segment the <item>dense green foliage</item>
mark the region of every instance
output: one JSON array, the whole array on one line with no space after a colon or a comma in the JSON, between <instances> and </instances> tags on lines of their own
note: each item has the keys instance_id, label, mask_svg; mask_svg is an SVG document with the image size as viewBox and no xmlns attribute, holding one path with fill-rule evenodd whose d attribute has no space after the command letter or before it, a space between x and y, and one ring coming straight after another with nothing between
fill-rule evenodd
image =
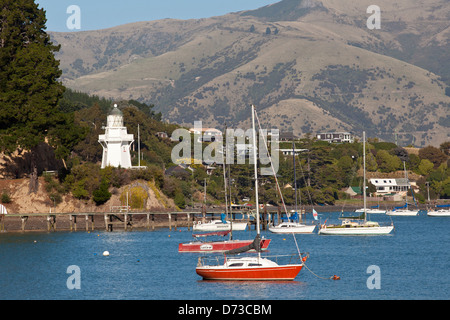
<instances>
[{"instance_id":1,"label":"dense green foliage","mask_svg":"<svg viewBox=\"0 0 450 320\"><path fill-rule=\"evenodd\" d=\"M100 168L102 149L98 141L113 101L66 89L57 79L62 75L54 55L60 48L52 44L45 30L45 12L32 0L2 0L0 10L0 149L11 153L17 149L33 151L38 144L46 141L55 149L55 157L66 160L64 169L60 170L57 179L52 176L45 176L45 189L54 205L62 201L62 195L70 192L74 197L100 205L108 201L116 189L139 179L150 182L182 209L192 203L196 194L203 192L206 183L207 203L224 204L225 190L223 167L218 165L211 176L203 165L193 165L193 171L185 170L166 175L164 169L172 167L171 152L176 142L157 135L158 131L170 135L178 126L161 122L161 114L153 110L154 106L134 100L116 101L124 116L124 124L137 140L139 125L141 159L138 159L137 146L132 152L133 165L147 166L146 170L127 170L119 168ZM346 196L342 189L352 186L361 186L362 144L358 142L350 144L330 144L307 136L296 142L296 147L309 150L296 157L295 166L292 157L281 157L277 174L281 192L287 205L294 205L296 198L303 204L332 204ZM425 184L429 184L431 198L450 198L449 141L437 148L429 146L420 150L418 155L411 154L391 143L379 142L376 138L368 141L367 150L367 172L391 173L403 169L403 165L421 176L418 182L421 189L420 200L425 198ZM352 94L361 92L377 70L365 70L335 65L321 71L312 78L331 94L344 93L337 99L325 105L331 110L342 109L349 119L356 122L369 116L362 111L357 113L347 108ZM253 166L246 164L228 166L230 184L228 190L232 203L240 203L244 197L253 200ZM262 81L249 88L249 96L254 101L261 101L280 80L290 74L294 62L279 63L269 72L258 74ZM201 78L196 68L185 73L163 93L164 99L177 99L182 96L176 89L184 82L189 89L200 78L198 85L211 80L215 72L205 68ZM260 180L262 202L280 206L281 199L273 177L266 176ZM248 11L250 15L271 15L273 11L297 8L298 2L288 0L256 11ZM255 57L251 50L236 55L222 63L231 69ZM228 100L215 100L222 108L221 121L229 116ZM256 79L256 73L249 72L235 79ZM143 207L144 197L136 195L135 207ZM237 117L248 118L248 110L243 110ZM198 110L189 115L193 119L198 118ZM272 34L271 28L266 28L266 35ZM9 201L4 193L1 201ZM294 188L296 184L299 190L296 196ZM280 94L289 94L288 88ZM389 110L380 108L381 114ZM208 86L207 91L217 90Z\"/></svg>"},{"instance_id":2,"label":"dense green foliage","mask_svg":"<svg viewBox=\"0 0 450 320\"><path fill-rule=\"evenodd\" d=\"M52 145L58 149L57 156L62 157L68 157L68 151L77 139L80 132L68 130L73 125L73 119L60 113L58 106L58 102L64 91L64 87L57 80L60 76L59 63L54 57L54 53L58 51L59 47L53 45L45 31L45 12L32 0L4 0L1 7L0 19L1 23L0 36L0 134L0 145L2 149L10 152L15 151L17 147L31 150L48 137L54 137L50 141Z\"/></svg>"},{"instance_id":3,"label":"dense green foliage","mask_svg":"<svg viewBox=\"0 0 450 320\"><path fill-rule=\"evenodd\" d=\"M128 184L137 179L150 181L168 197L174 199L174 203L181 208L203 201L203 197L194 199L195 192L203 194L206 179L207 204L223 204L225 200L222 165L218 165L212 175L207 175L204 165L193 165L194 172L187 170L165 175L163 168L168 168L174 165L171 161L170 154L176 143L166 138L156 137L155 132L166 132L169 136L177 126L163 123L146 114L131 102L121 101L125 124L130 132L137 136L137 125L140 125L142 165L147 165L149 169L136 171L114 168L100 169L101 147L98 142L98 135L104 132L102 128L106 121L107 111L103 111L99 104L98 98L87 99L84 94L71 92L66 101L69 105L81 100L82 95L88 105L74 112L75 123L87 131L86 138L73 147L74 152L68 163L68 171L59 175L61 186L48 193L55 199L57 193L71 192L74 197L93 201L99 205L108 200L114 189ZM357 142L350 144L332 144L317 140L307 135L296 142L296 147L310 150L296 157L296 181L298 189L297 198L299 204L334 204L336 200L348 197L341 191L349 186L362 186L362 179L358 173L362 166L362 142ZM390 173L403 170L403 160L407 169L423 176L418 182L422 194L417 195L420 200L427 199L425 182L430 182L430 195L432 199L441 198L450 198L450 172L448 168L448 153L450 143L443 143L440 148L431 147L423 148L418 155L408 154L405 149L397 147L394 143L380 142L376 137L368 140L366 155L366 167L368 172ZM231 185L228 191L233 203L242 203L242 199L248 198L254 203L253 186L253 166L248 164L235 164L227 166ZM293 158L280 156L278 175L279 184L286 205L295 205ZM281 200L273 177L266 176L260 180L260 194L262 202L280 206ZM133 165L137 165L137 150L132 152ZM291 143L281 143L280 148L292 148ZM113 105L112 101L105 100L105 105Z\"/></svg>"},{"instance_id":4,"label":"dense green foliage","mask_svg":"<svg viewBox=\"0 0 450 320\"><path fill-rule=\"evenodd\" d=\"M59 50L59 46L53 45L49 36L45 31L46 18L44 9L38 9L38 5L32 0L2 0L0 9L0 151L11 153L17 150L27 150L31 152L31 167L30 192L36 192L38 186L36 156L36 149L38 145L46 140L55 150L55 155L61 159L67 159L74 146L84 135L84 130L74 125L73 114L62 114L57 104L61 98L65 88L58 80L61 75L58 62L53 55Z\"/></svg>"},{"instance_id":5,"label":"dense green foliage","mask_svg":"<svg viewBox=\"0 0 450 320\"><path fill-rule=\"evenodd\" d=\"M145 170L128 170L109 167L101 170L99 164L102 157L102 148L98 141L99 134L103 134L107 116L113 105L113 101L96 97L91 97L83 93L68 90L61 101L67 110L74 110L74 121L77 127L85 131L85 138L74 145L72 149L73 153L64 172L60 172L59 176L60 184L65 187L60 188L61 193L70 192L75 198L94 201L97 205L101 205L111 198L110 188L119 188L137 179L151 181L168 196L175 199L176 204L183 208L184 197L180 199L181 189L172 182L176 192L170 191L171 180L164 177L163 167L171 167L171 150L175 144L170 139L157 137L156 132L165 132L170 136L176 125L166 124L160 121L160 114L156 114L152 111L152 107L136 101L122 101L117 102L124 115L124 125L128 128L128 132L134 135L136 143L131 152L133 165L138 165L138 153L137 149L138 125L141 142L141 158L140 165L149 167Z\"/></svg>"}]
</instances>

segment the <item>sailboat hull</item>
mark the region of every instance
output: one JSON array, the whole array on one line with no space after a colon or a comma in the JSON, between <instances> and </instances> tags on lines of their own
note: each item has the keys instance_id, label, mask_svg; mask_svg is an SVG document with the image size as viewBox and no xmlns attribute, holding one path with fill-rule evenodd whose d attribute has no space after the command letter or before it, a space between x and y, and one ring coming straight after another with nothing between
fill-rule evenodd
<instances>
[{"instance_id":1,"label":"sailboat hull","mask_svg":"<svg viewBox=\"0 0 450 320\"><path fill-rule=\"evenodd\" d=\"M450 210L433 210L428 212L427 215L433 217L450 217Z\"/></svg>"},{"instance_id":2,"label":"sailboat hull","mask_svg":"<svg viewBox=\"0 0 450 320\"><path fill-rule=\"evenodd\" d=\"M357 236L362 235L360 236L369 235L385 235L390 234L393 230L395 226L388 226L366 227L347 227L349 228L339 226L337 227L326 227L319 230L318 234L327 235L353 235Z\"/></svg>"},{"instance_id":3,"label":"sailboat hull","mask_svg":"<svg viewBox=\"0 0 450 320\"><path fill-rule=\"evenodd\" d=\"M367 209L366 212L368 214L385 214L387 211L386 210L374 209ZM364 208L360 209L355 210L356 213L362 213L364 212Z\"/></svg>"},{"instance_id":4,"label":"sailboat hull","mask_svg":"<svg viewBox=\"0 0 450 320\"><path fill-rule=\"evenodd\" d=\"M218 241L202 242L198 241L187 243L180 243L178 252L207 252L212 253L223 252L234 249L240 248L251 244L254 240L231 240L227 241ZM261 239L261 250L267 250L271 240L269 239Z\"/></svg>"},{"instance_id":5,"label":"sailboat hull","mask_svg":"<svg viewBox=\"0 0 450 320\"><path fill-rule=\"evenodd\" d=\"M269 231L273 233L285 234L292 233L313 233L316 227L316 225L312 225L294 224L287 224L283 223L279 225L274 227L269 227Z\"/></svg>"},{"instance_id":6,"label":"sailboat hull","mask_svg":"<svg viewBox=\"0 0 450 320\"><path fill-rule=\"evenodd\" d=\"M225 224L220 220L212 220L212 221L204 223L198 222L199 223L193 225L193 230L196 231L226 231L230 230L237 231L242 231L246 230L247 226L247 222L234 222L231 224L228 220Z\"/></svg>"},{"instance_id":7,"label":"sailboat hull","mask_svg":"<svg viewBox=\"0 0 450 320\"><path fill-rule=\"evenodd\" d=\"M395 216L414 216L418 215L419 210L397 210L393 211L388 211L387 210L386 215Z\"/></svg>"},{"instance_id":8,"label":"sailboat hull","mask_svg":"<svg viewBox=\"0 0 450 320\"><path fill-rule=\"evenodd\" d=\"M245 257L243 258L235 258L227 259L223 265L219 265L213 266L200 264L196 269L197 274L201 276L205 280L251 281L277 281L293 281L303 267L303 264L293 264L279 265L275 262L266 258L250 257ZM308 259L305 256L303 260Z\"/></svg>"},{"instance_id":9,"label":"sailboat hull","mask_svg":"<svg viewBox=\"0 0 450 320\"><path fill-rule=\"evenodd\" d=\"M196 270L197 274L205 280L243 281L269 281L273 280L284 281L293 281L304 266L300 264L296 265L288 265L269 267L254 267L238 268L218 266L216 267L197 267Z\"/></svg>"}]
</instances>

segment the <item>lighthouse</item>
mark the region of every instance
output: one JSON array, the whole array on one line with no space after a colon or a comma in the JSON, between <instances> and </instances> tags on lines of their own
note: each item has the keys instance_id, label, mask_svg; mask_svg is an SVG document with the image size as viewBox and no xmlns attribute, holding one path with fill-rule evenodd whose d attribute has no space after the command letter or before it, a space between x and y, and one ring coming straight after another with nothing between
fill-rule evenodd
<instances>
[{"instance_id":1,"label":"lighthouse","mask_svg":"<svg viewBox=\"0 0 450 320\"><path fill-rule=\"evenodd\" d=\"M127 168L132 168L130 150L130 145L134 142L134 138L133 134L128 134L127 129L123 124L123 113L118 108L116 103L107 117L107 125L105 128L105 134L99 136L99 142L103 148L103 155L101 168L108 166Z\"/></svg>"}]
</instances>

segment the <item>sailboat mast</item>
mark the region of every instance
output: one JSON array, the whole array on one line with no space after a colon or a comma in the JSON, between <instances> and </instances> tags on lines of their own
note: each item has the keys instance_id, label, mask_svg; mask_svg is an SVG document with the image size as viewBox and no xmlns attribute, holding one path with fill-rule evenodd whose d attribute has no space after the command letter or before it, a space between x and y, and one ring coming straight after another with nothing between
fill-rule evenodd
<instances>
[{"instance_id":1,"label":"sailboat mast","mask_svg":"<svg viewBox=\"0 0 450 320\"><path fill-rule=\"evenodd\" d=\"M140 149L140 134L139 123L138 126L138 165L139 169L141 165L140 162L141 158Z\"/></svg>"},{"instance_id":2,"label":"sailboat mast","mask_svg":"<svg viewBox=\"0 0 450 320\"><path fill-rule=\"evenodd\" d=\"M295 147L294 138L292 142L293 160L294 177L295 195L295 211L298 215L298 206L297 189L296 172L295 152ZM300 216L301 218L301 213Z\"/></svg>"},{"instance_id":3,"label":"sailboat mast","mask_svg":"<svg viewBox=\"0 0 450 320\"><path fill-rule=\"evenodd\" d=\"M363 188L364 214L364 220L365 222L367 218L366 207L366 161L365 142L366 138L365 137L365 131L363 131Z\"/></svg>"},{"instance_id":4,"label":"sailboat mast","mask_svg":"<svg viewBox=\"0 0 450 320\"><path fill-rule=\"evenodd\" d=\"M407 189L408 191L408 186L410 186L407 173L406 168L405 161L403 161L404 173L407 185ZM406 209L408 209L408 198L407 200L408 194L406 193L405 199ZM412 188L411 189L412 191Z\"/></svg>"},{"instance_id":5,"label":"sailboat mast","mask_svg":"<svg viewBox=\"0 0 450 320\"><path fill-rule=\"evenodd\" d=\"M225 203L225 213L228 220L230 218L228 214L228 202L227 185L226 166L225 162L226 156L226 151L227 153L226 146L225 148L222 144L222 148L223 154L222 152L223 158L223 171L224 185ZM224 136L226 135L227 127L225 124L225 129Z\"/></svg>"},{"instance_id":6,"label":"sailboat mast","mask_svg":"<svg viewBox=\"0 0 450 320\"><path fill-rule=\"evenodd\" d=\"M253 150L254 166L255 186L255 190L256 212L256 225L257 235L261 234L260 233L259 211L258 187L258 182L257 161L256 140L256 136L255 115L255 108L253 104L252 107L252 112L253 142Z\"/></svg>"}]
</instances>

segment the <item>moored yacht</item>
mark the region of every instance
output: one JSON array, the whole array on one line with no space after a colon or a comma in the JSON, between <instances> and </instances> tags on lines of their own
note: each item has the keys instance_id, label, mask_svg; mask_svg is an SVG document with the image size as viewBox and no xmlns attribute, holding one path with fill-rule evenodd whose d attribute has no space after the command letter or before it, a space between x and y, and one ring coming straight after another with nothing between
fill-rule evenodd
<instances>
[{"instance_id":1,"label":"moored yacht","mask_svg":"<svg viewBox=\"0 0 450 320\"><path fill-rule=\"evenodd\" d=\"M364 221L353 221L349 219L343 220L340 225L335 224L329 225L324 224L320 226L318 234L325 235L358 235L356 236L365 235L386 235L392 232L394 228L393 224L386 226L382 226L377 222L371 221L367 221L366 196L366 180L365 173L366 175L365 164L365 132L363 132L363 174L364 172L363 181L363 192L364 206L363 211Z\"/></svg>"},{"instance_id":2,"label":"moored yacht","mask_svg":"<svg viewBox=\"0 0 450 320\"><path fill-rule=\"evenodd\" d=\"M296 260L294 263L280 264L267 257L261 257L261 250L260 246L261 242L258 191L258 170L256 150L256 145L255 112L253 104L252 107L253 148L255 184L256 214L256 226L257 234L252 244L246 247L226 252L223 264L210 264L206 262L204 257L200 257L195 272L205 280L226 280L255 281L294 280L303 267L308 256L302 256L299 251L295 256ZM226 255L242 253L250 250L254 250L258 253L256 257L230 258Z\"/></svg>"}]
</instances>

